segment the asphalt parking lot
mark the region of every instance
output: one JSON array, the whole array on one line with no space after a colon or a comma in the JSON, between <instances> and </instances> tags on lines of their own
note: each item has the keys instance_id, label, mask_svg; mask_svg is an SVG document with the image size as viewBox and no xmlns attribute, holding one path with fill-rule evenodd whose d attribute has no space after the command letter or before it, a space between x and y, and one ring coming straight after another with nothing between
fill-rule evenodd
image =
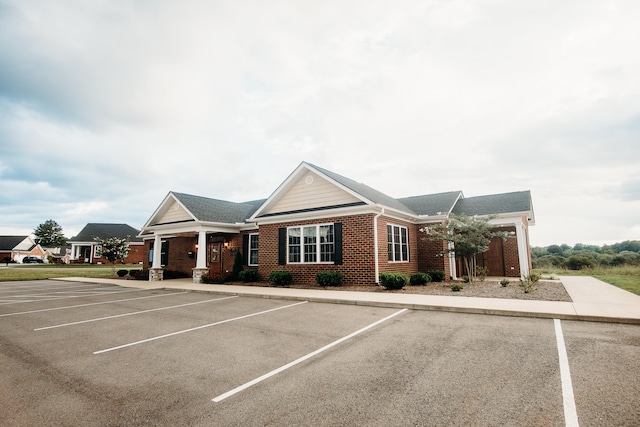
<instances>
[{"instance_id":1,"label":"asphalt parking lot","mask_svg":"<svg viewBox=\"0 0 640 427\"><path fill-rule=\"evenodd\" d=\"M55 281L0 282L0 425L71 425L100 426L142 425L237 426L298 425L439 426L448 425L563 426L640 426L640 327L631 325L507 317L290 301L193 292L128 289L115 286Z\"/></svg>"}]
</instances>

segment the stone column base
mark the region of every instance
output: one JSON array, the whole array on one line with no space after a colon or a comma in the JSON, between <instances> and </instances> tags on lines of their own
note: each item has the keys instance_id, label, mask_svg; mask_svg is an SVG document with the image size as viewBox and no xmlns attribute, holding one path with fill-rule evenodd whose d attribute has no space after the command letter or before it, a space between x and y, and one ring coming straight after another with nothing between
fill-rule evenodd
<instances>
[{"instance_id":1,"label":"stone column base","mask_svg":"<svg viewBox=\"0 0 640 427\"><path fill-rule=\"evenodd\" d=\"M201 276L209 272L209 268L193 268L193 283L201 283Z\"/></svg>"},{"instance_id":2,"label":"stone column base","mask_svg":"<svg viewBox=\"0 0 640 427\"><path fill-rule=\"evenodd\" d=\"M163 269L161 268L150 268L149 273L149 281L162 281L163 279Z\"/></svg>"}]
</instances>

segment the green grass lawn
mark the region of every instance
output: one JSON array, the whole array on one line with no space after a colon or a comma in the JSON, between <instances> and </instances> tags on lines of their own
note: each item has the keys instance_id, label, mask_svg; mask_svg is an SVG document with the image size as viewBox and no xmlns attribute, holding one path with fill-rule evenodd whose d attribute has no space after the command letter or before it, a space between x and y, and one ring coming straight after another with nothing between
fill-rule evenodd
<instances>
[{"instance_id":1,"label":"green grass lawn","mask_svg":"<svg viewBox=\"0 0 640 427\"><path fill-rule=\"evenodd\" d=\"M640 295L640 266L621 266L617 267L599 267L575 271L563 269L541 269L536 271L543 274L564 275L570 276L574 275L583 276L592 276L598 279L633 293Z\"/></svg>"},{"instance_id":2,"label":"green grass lawn","mask_svg":"<svg viewBox=\"0 0 640 427\"><path fill-rule=\"evenodd\" d=\"M113 270L111 265L64 265L50 264L29 265L27 266L11 264L7 268L1 263L0 272L0 281L12 281L35 280L66 277L98 277L105 278L114 277ZM124 265L120 264L116 266L116 271L122 269L130 270L135 269L142 269L141 265Z\"/></svg>"}]
</instances>

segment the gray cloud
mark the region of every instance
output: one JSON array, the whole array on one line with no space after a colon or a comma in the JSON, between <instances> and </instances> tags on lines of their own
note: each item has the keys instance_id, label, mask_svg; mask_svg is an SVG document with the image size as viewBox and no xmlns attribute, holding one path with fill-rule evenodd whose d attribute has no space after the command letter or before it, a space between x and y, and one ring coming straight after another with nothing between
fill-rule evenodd
<instances>
[{"instance_id":1,"label":"gray cloud","mask_svg":"<svg viewBox=\"0 0 640 427\"><path fill-rule=\"evenodd\" d=\"M194 0L180 5L171 1L115 3L106 0L89 2L7 1L0 3L0 183L0 233L33 227L52 216L65 228L92 221L116 221L141 226L169 190L240 201L268 196L302 160L313 162L398 197L458 189L472 195L532 189L539 226L532 230L533 244L640 238L638 227L618 216L605 235L593 232L593 221L607 215L592 207L593 200L607 200L608 208L632 218L640 216L636 203L639 164L640 60L636 54L640 5L631 1L506 2L402 0L393 4L375 1L303 3L242 1L223 4Z\"/></svg>"}]
</instances>

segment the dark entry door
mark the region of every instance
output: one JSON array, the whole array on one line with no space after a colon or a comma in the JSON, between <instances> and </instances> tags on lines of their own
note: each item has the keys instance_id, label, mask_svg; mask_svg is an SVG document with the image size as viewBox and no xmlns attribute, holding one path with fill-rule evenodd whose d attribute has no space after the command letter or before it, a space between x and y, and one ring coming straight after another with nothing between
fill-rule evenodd
<instances>
[{"instance_id":1,"label":"dark entry door","mask_svg":"<svg viewBox=\"0 0 640 427\"><path fill-rule=\"evenodd\" d=\"M488 270L488 276L504 276L505 272L503 254L503 240L499 238L491 240L488 251L484 253L484 265Z\"/></svg>"},{"instance_id":2,"label":"dark entry door","mask_svg":"<svg viewBox=\"0 0 640 427\"><path fill-rule=\"evenodd\" d=\"M222 243L219 242L209 243L209 267L212 272L222 272Z\"/></svg>"}]
</instances>

